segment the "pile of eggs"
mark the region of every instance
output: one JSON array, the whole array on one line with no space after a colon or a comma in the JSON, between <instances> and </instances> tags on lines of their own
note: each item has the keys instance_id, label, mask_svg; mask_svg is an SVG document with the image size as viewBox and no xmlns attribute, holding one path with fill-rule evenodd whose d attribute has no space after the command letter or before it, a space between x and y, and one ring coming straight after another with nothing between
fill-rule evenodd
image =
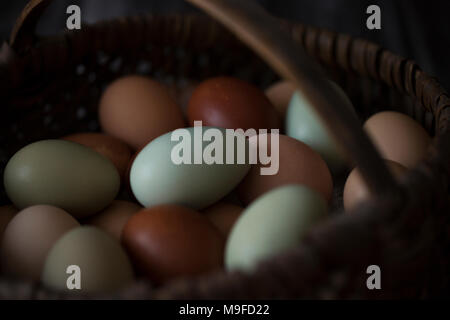
<instances>
[{"instance_id":1,"label":"pile of eggs","mask_svg":"<svg viewBox=\"0 0 450 320\"><path fill-rule=\"evenodd\" d=\"M77 289L84 293L106 293L129 286L138 278L145 278L157 287L182 277L202 274L222 269L252 272L260 262L286 250L298 246L308 229L326 219L333 192L333 179L350 167L347 160L322 122L303 96L288 82L278 82L264 92L249 83L230 77L220 77L209 79L175 96L169 88L147 77L127 76L114 81L104 92L99 105L99 118L103 133L78 133L52 140L38 141L24 147L11 157L4 171L4 188L12 204L0 208L0 262L2 274L43 283L48 289L69 290L68 280L75 269L80 271L81 286ZM169 156L173 144L169 134L179 128L192 128L194 121L202 121L204 126L234 129L280 129L279 144L279 172L274 175L260 175L262 164L218 164L174 165ZM364 127L397 178L424 158L430 138L423 128L412 119L397 112L382 112L368 119ZM344 208L350 211L370 195L356 167L348 177L344 190ZM354 107L337 84L335 88L343 97L349 109Z\"/></svg>"}]
</instances>

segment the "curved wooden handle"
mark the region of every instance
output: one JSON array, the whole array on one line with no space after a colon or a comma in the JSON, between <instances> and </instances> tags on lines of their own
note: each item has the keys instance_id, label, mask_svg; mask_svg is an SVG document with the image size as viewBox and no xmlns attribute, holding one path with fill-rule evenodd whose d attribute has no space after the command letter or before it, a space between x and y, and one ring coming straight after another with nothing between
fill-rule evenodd
<instances>
[{"instance_id":1,"label":"curved wooden handle","mask_svg":"<svg viewBox=\"0 0 450 320\"><path fill-rule=\"evenodd\" d=\"M32 45L34 41L36 26L40 18L45 10L51 2L51 0L31 0L25 7L16 21L10 38L10 46L17 52L22 50Z\"/></svg>"},{"instance_id":2,"label":"curved wooden handle","mask_svg":"<svg viewBox=\"0 0 450 320\"><path fill-rule=\"evenodd\" d=\"M295 83L298 88L314 107L342 148L359 167L363 176L371 191L378 195L387 192L395 185L394 179L367 136L351 112L347 109L342 101L342 97L335 92L323 74L321 69L317 63L307 56L303 48L292 41L280 28L278 21L252 0L185 0L203 10L223 24L265 60L282 77ZM22 12L17 20L10 39L10 45L16 52L33 44L36 25L43 12L52 0L31 0Z\"/></svg>"},{"instance_id":3,"label":"curved wooden handle","mask_svg":"<svg viewBox=\"0 0 450 320\"><path fill-rule=\"evenodd\" d=\"M364 178L373 193L382 194L389 191L395 184L394 180L375 148L353 114L345 106L340 95L331 87L331 83L327 81L319 65L309 57L301 46L295 44L280 28L279 22L254 1L250 0L186 0L202 9L222 23L266 61L282 77L295 83L298 88L314 107L342 148L359 167Z\"/></svg>"}]
</instances>

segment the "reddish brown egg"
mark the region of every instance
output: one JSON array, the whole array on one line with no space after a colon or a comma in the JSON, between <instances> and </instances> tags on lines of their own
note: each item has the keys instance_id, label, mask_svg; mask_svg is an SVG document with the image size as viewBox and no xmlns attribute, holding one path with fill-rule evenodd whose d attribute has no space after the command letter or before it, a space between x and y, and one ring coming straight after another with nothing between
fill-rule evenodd
<instances>
[{"instance_id":1,"label":"reddish brown egg","mask_svg":"<svg viewBox=\"0 0 450 320\"><path fill-rule=\"evenodd\" d=\"M224 238L216 228L201 214L191 209L173 205L164 205L141 210L128 221L122 233L122 241L135 265L155 284L162 284L179 277L201 274L221 267L223 262Z\"/></svg>"},{"instance_id":2,"label":"reddish brown egg","mask_svg":"<svg viewBox=\"0 0 450 320\"><path fill-rule=\"evenodd\" d=\"M261 129L280 129L280 119L275 109L262 91L253 85L238 79L227 77L217 77L205 81L198 86L193 93L189 102L188 109L188 118L191 126L197 121L202 121L203 126L211 126L234 129L247 129L252 128L256 130Z\"/></svg>"},{"instance_id":3,"label":"reddish brown egg","mask_svg":"<svg viewBox=\"0 0 450 320\"><path fill-rule=\"evenodd\" d=\"M222 234L227 238L232 228L244 209L237 205L225 202L219 202L203 210L203 212L207 218L211 221L213 225L217 227Z\"/></svg>"},{"instance_id":4,"label":"reddish brown egg","mask_svg":"<svg viewBox=\"0 0 450 320\"><path fill-rule=\"evenodd\" d=\"M160 135L185 126L185 123L181 109L176 103L170 93L168 88L153 80L142 76L128 76L117 80L110 85L103 94L100 104L99 111L99 117L102 128L107 133L120 139L130 145L136 150L143 147Z\"/></svg>"},{"instance_id":5,"label":"reddish brown egg","mask_svg":"<svg viewBox=\"0 0 450 320\"><path fill-rule=\"evenodd\" d=\"M274 170L277 167L272 163L268 165L262 165L258 160L258 164L253 165L250 171L238 187L238 192L241 200L244 204L248 204L263 194L279 186L290 184L300 184L305 185L317 191L328 201L331 199L333 184L331 174L325 162L318 153L305 144L297 140L284 135L279 135L279 157L278 172L273 175L262 175L261 168L273 166ZM276 149L272 150L272 135L264 135L254 136L249 139L250 144L256 145L257 141L259 146L261 141L267 141L267 148L272 156L272 162L276 157Z\"/></svg>"},{"instance_id":6,"label":"reddish brown egg","mask_svg":"<svg viewBox=\"0 0 450 320\"><path fill-rule=\"evenodd\" d=\"M131 157L131 151L127 144L116 138L105 134L97 133L78 133L63 137L62 139L78 143L88 147L94 150L107 158L114 164L117 169L122 180L123 181L125 177L126 171L129 161Z\"/></svg>"}]
</instances>

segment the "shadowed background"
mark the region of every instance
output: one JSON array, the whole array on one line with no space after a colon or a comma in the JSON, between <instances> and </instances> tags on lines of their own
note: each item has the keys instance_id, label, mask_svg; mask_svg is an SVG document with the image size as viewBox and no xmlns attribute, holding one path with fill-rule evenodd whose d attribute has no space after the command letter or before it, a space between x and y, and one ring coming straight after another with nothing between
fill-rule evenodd
<instances>
[{"instance_id":1,"label":"shadowed background","mask_svg":"<svg viewBox=\"0 0 450 320\"><path fill-rule=\"evenodd\" d=\"M342 32L372 40L393 51L408 58L415 59L423 69L432 75L438 77L442 84L449 90L450 86L450 21L448 17L450 10L450 1L445 0L297 0L257 0L269 11L275 15L300 22L330 29L338 32ZM196 11L192 7L181 0L54 0L39 26L39 33L48 34L54 33L65 28L67 5L76 4L81 7L83 24L120 16L151 12L155 13L174 12L185 12ZM2 41L8 38L15 20L28 0L0 1L0 37ZM366 8L372 4L376 4L381 7L382 15L382 30L371 31L366 28Z\"/></svg>"}]
</instances>

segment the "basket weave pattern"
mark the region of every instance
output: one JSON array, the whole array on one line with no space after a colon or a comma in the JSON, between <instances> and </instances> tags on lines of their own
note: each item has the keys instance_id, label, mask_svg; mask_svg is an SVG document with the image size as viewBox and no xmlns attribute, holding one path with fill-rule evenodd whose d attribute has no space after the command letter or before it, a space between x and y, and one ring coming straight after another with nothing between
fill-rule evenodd
<instances>
[{"instance_id":1,"label":"basket weave pattern","mask_svg":"<svg viewBox=\"0 0 450 320\"><path fill-rule=\"evenodd\" d=\"M155 288L143 281L129 289L110 297L131 299L166 298L196 299L251 298L384 298L427 297L439 294L450 286L449 249L450 238L449 217L450 145L450 98L437 81L424 73L413 61L402 58L368 41L290 22L282 22L286 31L326 68L329 75L344 88L353 102L362 120L381 110L390 109L406 113L421 123L436 138L427 159L407 176L394 194L366 203L354 215L335 213L331 219L311 230L300 247L263 263L253 275L220 272L196 278L184 279L161 288ZM257 57L217 23L205 17L185 15L122 18L85 27L81 30L39 40L36 45L16 54L9 47L3 47L0 69L0 95L3 106L0 125L0 174L10 156L21 147L35 140L59 137L73 132L98 131L97 106L102 89L118 76L135 73L148 75L179 89L191 81L218 75L233 75L264 87L277 79L276 75ZM48 291L40 286L0 277L0 298L21 299L72 298L65 295ZM372 264L380 265L382 272L382 290L369 291L366 287L366 267ZM7 200L2 188L0 201L5 204Z\"/></svg>"}]
</instances>

